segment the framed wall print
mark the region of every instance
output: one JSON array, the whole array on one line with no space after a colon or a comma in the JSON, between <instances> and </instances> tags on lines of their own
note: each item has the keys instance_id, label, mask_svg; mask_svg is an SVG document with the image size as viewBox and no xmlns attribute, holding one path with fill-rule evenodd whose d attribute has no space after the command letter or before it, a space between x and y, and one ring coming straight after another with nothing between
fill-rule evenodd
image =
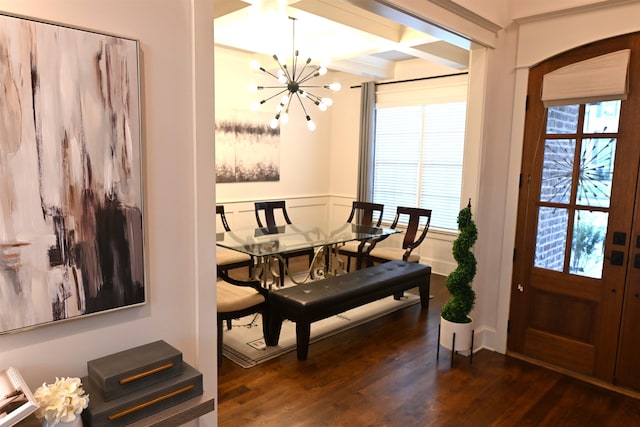
<instances>
[{"instance_id":1,"label":"framed wall print","mask_svg":"<svg viewBox=\"0 0 640 427\"><path fill-rule=\"evenodd\" d=\"M143 237L142 186L138 41L9 15L0 15L0 178L0 334L49 323L142 304L145 300Z\"/></svg>"},{"instance_id":2,"label":"framed wall print","mask_svg":"<svg viewBox=\"0 0 640 427\"><path fill-rule=\"evenodd\" d=\"M234 111L220 114L221 119L216 120L215 136L216 152L216 183L253 182L271 182L280 180L280 128L272 129L269 124L272 114L262 115L252 112L244 115L238 112ZM257 115L259 120L254 119Z\"/></svg>"}]
</instances>

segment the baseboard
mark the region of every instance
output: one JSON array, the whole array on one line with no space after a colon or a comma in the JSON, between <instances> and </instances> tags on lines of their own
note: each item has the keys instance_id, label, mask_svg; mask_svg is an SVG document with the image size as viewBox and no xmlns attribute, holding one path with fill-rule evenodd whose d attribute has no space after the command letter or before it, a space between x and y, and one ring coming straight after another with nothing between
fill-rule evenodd
<instances>
[{"instance_id":1,"label":"baseboard","mask_svg":"<svg viewBox=\"0 0 640 427\"><path fill-rule=\"evenodd\" d=\"M610 383L582 374L548 363L535 359L519 353L507 351L506 355L510 357L524 361L533 365L539 366L558 373L596 386L625 396L640 400L640 392L616 386Z\"/></svg>"}]
</instances>

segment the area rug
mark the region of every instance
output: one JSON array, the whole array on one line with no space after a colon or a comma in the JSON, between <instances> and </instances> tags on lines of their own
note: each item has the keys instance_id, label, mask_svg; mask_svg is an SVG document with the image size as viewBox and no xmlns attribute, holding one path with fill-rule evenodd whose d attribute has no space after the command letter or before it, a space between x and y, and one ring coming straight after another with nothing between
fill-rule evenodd
<instances>
[{"instance_id":1,"label":"area rug","mask_svg":"<svg viewBox=\"0 0 640 427\"><path fill-rule=\"evenodd\" d=\"M278 346L266 346L262 332L262 318L260 314L255 314L232 321L232 330L224 329L223 336L223 355L244 368L249 368L266 361L272 359L296 349L295 323L288 321L283 322ZM400 300L394 300L393 297L388 297L311 324L311 331L310 342L314 343L322 339L420 302L419 296L405 291L405 296ZM309 348L310 355L314 349Z\"/></svg>"}]
</instances>

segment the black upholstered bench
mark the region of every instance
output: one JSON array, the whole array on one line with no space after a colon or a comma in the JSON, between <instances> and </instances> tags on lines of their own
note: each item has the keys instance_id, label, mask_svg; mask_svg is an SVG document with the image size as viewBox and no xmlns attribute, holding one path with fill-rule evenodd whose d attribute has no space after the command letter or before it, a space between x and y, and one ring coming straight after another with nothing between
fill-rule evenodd
<instances>
[{"instance_id":1,"label":"black upholstered bench","mask_svg":"<svg viewBox=\"0 0 640 427\"><path fill-rule=\"evenodd\" d=\"M431 266L403 261L392 261L361 270L300 285L276 290L270 293L269 309L271 313L272 323L269 328L274 344L278 344L282 321L288 319L296 323L296 340L298 360L306 360L308 353L311 323L392 295L398 300L407 290L418 286L422 308L428 308L429 299Z\"/></svg>"}]
</instances>

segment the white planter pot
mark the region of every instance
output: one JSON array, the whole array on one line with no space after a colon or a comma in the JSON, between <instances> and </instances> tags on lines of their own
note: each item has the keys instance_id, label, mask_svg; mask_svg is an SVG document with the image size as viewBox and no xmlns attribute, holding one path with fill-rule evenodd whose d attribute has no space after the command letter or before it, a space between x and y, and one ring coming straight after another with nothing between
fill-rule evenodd
<instances>
[{"instance_id":1,"label":"white planter pot","mask_svg":"<svg viewBox=\"0 0 640 427\"><path fill-rule=\"evenodd\" d=\"M440 330L440 345L448 350L453 351L453 338L455 332L455 350L458 354L467 356L470 355L472 343L473 322L465 323L457 323L451 322L441 317Z\"/></svg>"}]
</instances>

